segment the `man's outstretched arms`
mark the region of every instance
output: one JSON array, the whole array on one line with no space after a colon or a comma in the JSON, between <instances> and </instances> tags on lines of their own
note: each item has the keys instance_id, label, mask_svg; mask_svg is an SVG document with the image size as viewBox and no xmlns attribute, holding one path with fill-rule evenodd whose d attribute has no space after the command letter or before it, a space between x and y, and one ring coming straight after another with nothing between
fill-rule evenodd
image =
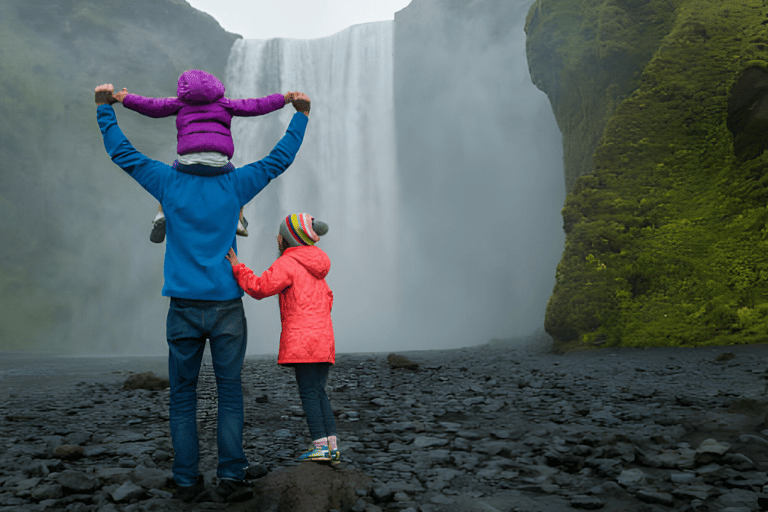
<instances>
[{"instance_id":1,"label":"man's outstretched arms","mask_svg":"<svg viewBox=\"0 0 768 512\"><path fill-rule=\"evenodd\" d=\"M246 204L273 179L283 173L292 163L302 143L308 120L311 103L309 97L303 93L293 93L292 102L297 111L294 115L285 134L272 150L269 155L259 161L247 165L236 170L239 181L238 188L241 203Z\"/></svg>"},{"instance_id":2,"label":"man's outstretched arms","mask_svg":"<svg viewBox=\"0 0 768 512\"><path fill-rule=\"evenodd\" d=\"M114 110L111 104L120 100L115 94L112 84L103 84L95 88L95 99L97 106L97 119L102 135L105 148L113 162L125 171L158 200L162 201L162 185L161 176L167 166L143 155L133 147L122 132L117 123Z\"/></svg>"}]
</instances>

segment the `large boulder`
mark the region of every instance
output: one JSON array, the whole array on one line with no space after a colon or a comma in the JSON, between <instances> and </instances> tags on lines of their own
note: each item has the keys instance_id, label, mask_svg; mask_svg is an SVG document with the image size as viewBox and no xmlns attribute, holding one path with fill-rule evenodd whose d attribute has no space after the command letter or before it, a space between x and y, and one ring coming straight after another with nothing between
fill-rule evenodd
<instances>
[{"instance_id":1,"label":"large boulder","mask_svg":"<svg viewBox=\"0 0 768 512\"><path fill-rule=\"evenodd\" d=\"M256 498L250 501L231 506L229 510L238 511L254 510L267 511L318 512L331 510L350 511L360 498L359 494L366 495L370 492L372 485L372 478L349 467L338 469L314 462L305 462L294 466L282 468L257 481L254 489Z\"/></svg>"}]
</instances>

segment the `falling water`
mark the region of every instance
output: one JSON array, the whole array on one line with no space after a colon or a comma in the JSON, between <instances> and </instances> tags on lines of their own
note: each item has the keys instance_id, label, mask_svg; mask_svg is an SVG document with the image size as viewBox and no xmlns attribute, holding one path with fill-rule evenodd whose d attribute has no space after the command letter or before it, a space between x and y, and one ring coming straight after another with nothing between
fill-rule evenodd
<instances>
[{"instance_id":1,"label":"falling water","mask_svg":"<svg viewBox=\"0 0 768 512\"><path fill-rule=\"evenodd\" d=\"M258 272L265 270L276 258L276 238L279 221L290 213L305 212L329 224L329 233L317 244L329 254L332 266L327 280L335 296L333 315L338 352L389 350L392 324L398 319L398 292L393 284L398 262L397 216L398 206L395 160L392 39L393 21L356 25L331 36L312 40L281 39L237 41L230 54L225 80L228 98L259 97L278 92L302 91L313 101L304 142L292 166L245 207L245 216L250 222L248 238L238 238L239 259ZM289 104L282 111L255 118L236 118L233 123L234 163L240 165L263 158L283 134L295 110ZM249 352L276 352L280 329L277 301L267 300L258 303L246 296L246 313L250 323Z\"/></svg>"}]
</instances>

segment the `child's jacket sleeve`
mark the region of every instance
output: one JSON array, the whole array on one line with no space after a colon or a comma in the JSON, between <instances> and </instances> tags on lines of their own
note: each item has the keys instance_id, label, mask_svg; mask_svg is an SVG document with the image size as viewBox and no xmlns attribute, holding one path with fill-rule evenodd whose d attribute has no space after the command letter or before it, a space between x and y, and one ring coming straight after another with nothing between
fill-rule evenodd
<instances>
[{"instance_id":1,"label":"child's jacket sleeve","mask_svg":"<svg viewBox=\"0 0 768 512\"><path fill-rule=\"evenodd\" d=\"M186 104L176 97L164 98L150 98L130 93L125 96L122 103L124 107L149 117L158 118L168 117L177 113Z\"/></svg>"},{"instance_id":2,"label":"child's jacket sleeve","mask_svg":"<svg viewBox=\"0 0 768 512\"><path fill-rule=\"evenodd\" d=\"M97 109L97 119L103 138L105 148L113 162L126 172L161 203L163 196L164 174L171 170L170 166L147 157L136 150L127 139L117 124L114 110L111 105L99 105Z\"/></svg>"},{"instance_id":3,"label":"child's jacket sleeve","mask_svg":"<svg viewBox=\"0 0 768 512\"><path fill-rule=\"evenodd\" d=\"M284 290L292 284L291 276L282 258L278 258L269 269L268 269L260 276L255 276L252 270L242 263L233 266L233 274L239 286L248 294L254 298L259 300L279 293Z\"/></svg>"},{"instance_id":4,"label":"child's jacket sleeve","mask_svg":"<svg viewBox=\"0 0 768 512\"><path fill-rule=\"evenodd\" d=\"M285 106L285 97L281 94L277 93L262 98L252 99L254 98L244 99L228 99L228 110L234 116L248 117L249 116L260 116L280 109Z\"/></svg>"}]
</instances>

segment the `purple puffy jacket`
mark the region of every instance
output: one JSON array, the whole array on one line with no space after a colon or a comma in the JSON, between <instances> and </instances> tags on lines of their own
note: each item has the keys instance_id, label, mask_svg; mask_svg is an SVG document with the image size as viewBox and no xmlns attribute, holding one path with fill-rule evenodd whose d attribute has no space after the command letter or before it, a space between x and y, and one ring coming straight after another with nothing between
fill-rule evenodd
<instances>
[{"instance_id":1,"label":"purple puffy jacket","mask_svg":"<svg viewBox=\"0 0 768 512\"><path fill-rule=\"evenodd\" d=\"M177 153L181 155L199 152L219 152L231 159L235 152L230 129L232 116L256 116L266 114L282 108L285 104L284 96L279 93L257 99L243 99L235 100L224 98L225 88L222 82L212 75L201 70L191 70L183 72L178 80L177 97L165 98L150 98L128 93L122 102L125 107L150 117L159 118L177 115Z\"/></svg>"}]
</instances>

